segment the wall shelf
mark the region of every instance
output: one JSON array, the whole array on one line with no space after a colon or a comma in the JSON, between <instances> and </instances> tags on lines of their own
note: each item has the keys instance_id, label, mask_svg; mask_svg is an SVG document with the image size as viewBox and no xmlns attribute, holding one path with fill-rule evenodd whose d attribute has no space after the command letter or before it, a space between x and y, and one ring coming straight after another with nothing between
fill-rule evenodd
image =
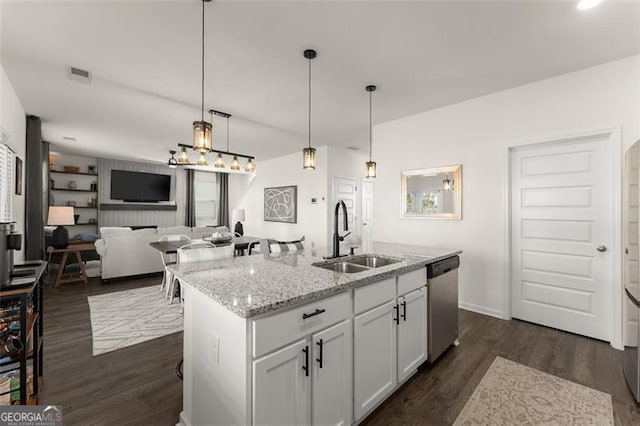
<instances>
[{"instance_id":1,"label":"wall shelf","mask_svg":"<svg viewBox=\"0 0 640 426\"><path fill-rule=\"evenodd\" d=\"M58 191L78 192L83 192L96 193L99 191L87 189L80 189L60 188L51 188L51 190Z\"/></svg>"},{"instance_id":2,"label":"wall shelf","mask_svg":"<svg viewBox=\"0 0 640 426\"><path fill-rule=\"evenodd\" d=\"M93 176L97 177L98 175L97 173L93 174L89 173L80 173L82 172L75 173L60 171L50 171L50 173L62 174L71 175L91 176Z\"/></svg>"},{"instance_id":3,"label":"wall shelf","mask_svg":"<svg viewBox=\"0 0 640 426\"><path fill-rule=\"evenodd\" d=\"M151 204L121 203L100 203L100 210L119 210L123 211L126 210L130 211L135 210L143 211L144 210L148 211L152 210L161 211L177 211L177 205L163 204L159 204L155 205Z\"/></svg>"},{"instance_id":4,"label":"wall shelf","mask_svg":"<svg viewBox=\"0 0 640 426\"><path fill-rule=\"evenodd\" d=\"M76 209L96 209L96 207L86 206L78 206L60 205L56 205L54 206L63 207L72 207Z\"/></svg>"}]
</instances>

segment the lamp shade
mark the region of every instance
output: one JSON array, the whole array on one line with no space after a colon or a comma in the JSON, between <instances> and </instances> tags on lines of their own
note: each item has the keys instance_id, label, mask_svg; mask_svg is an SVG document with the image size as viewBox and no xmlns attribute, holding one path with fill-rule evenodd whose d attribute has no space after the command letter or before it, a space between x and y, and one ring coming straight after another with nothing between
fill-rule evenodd
<instances>
[{"instance_id":1,"label":"lamp shade","mask_svg":"<svg viewBox=\"0 0 640 426\"><path fill-rule=\"evenodd\" d=\"M65 206L50 206L48 212L48 220L46 224L56 226L73 225L75 224L74 215L74 208Z\"/></svg>"},{"instance_id":2,"label":"lamp shade","mask_svg":"<svg viewBox=\"0 0 640 426\"><path fill-rule=\"evenodd\" d=\"M245 209L233 209L233 216L234 216L236 221L241 221L239 222L245 221Z\"/></svg>"}]
</instances>

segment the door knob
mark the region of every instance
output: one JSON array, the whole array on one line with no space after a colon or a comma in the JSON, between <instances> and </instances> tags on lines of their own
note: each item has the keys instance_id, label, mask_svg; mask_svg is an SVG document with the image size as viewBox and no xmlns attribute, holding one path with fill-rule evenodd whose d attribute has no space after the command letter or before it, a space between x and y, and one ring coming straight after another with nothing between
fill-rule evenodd
<instances>
[{"instance_id":1,"label":"door knob","mask_svg":"<svg viewBox=\"0 0 640 426\"><path fill-rule=\"evenodd\" d=\"M605 252L607 251L607 247L603 245L599 246L598 246L596 250L599 252Z\"/></svg>"}]
</instances>

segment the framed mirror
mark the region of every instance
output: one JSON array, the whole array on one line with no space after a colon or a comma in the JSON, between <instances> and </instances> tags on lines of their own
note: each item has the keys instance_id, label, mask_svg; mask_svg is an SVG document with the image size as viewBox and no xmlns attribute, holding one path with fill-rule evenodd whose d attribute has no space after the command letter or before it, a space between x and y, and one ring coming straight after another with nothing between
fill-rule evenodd
<instances>
[{"instance_id":1,"label":"framed mirror","mask_svg":"<svg viewBox=\"0 0 640 426\"><path fill-rule=\"evenodd\" d=\"M401 171L401 218L416 218L462 220L462 204L461 200L462 188L462 165L456 165L405 171Z\"/></svg>"}]
</instances>

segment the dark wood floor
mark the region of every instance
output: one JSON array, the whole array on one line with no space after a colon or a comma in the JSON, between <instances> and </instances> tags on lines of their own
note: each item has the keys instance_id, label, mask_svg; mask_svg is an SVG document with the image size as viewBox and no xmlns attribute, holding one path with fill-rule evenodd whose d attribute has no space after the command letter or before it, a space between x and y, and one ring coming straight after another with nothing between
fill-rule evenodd
<instances>
[{"instance_id":1,"label":"dark wood floor","mask_svg":"<svg viewBox=\"0 0 640 426\"><path fill-rule=\"evenodd\" d=\"M158 284L157 276L102 285L94 279L89 285L71 284L57 289L47 288L45 292L45 377L40 404L63 404L65 425L123 425L128 424L175 425L183 402L181 383L175 374L175 365L182 353L182 334L178 333L93 358L90 320L87 296ZM515 320L505 321L462 310L460 314L460 345L449 350L438 362L421 370L364 422L369 425L388 425L392 424L431 425L449 424L453 422L497 355L611 394L613 399L616 425L640 425L640 409L631 396L623 377L621 367L621 352L612 349L607 343Z\"/></svg>"},{"instance_id":2,"label":"dark wood floor","mask_svg":"<svg viewBox=\"0 0 640 426\"><path fill-rule=\"evenodd\" d=\"M99 279L92 279L88 285L79 284L68 284L56 289L46 288L44 294L44 369L45 377L40 399L40 404L62 404L64 425L175 425L182 406L182 383L175 374L175 367L182 354L182 332L94 357L92 353L92 336L87 296L159 284L160 278L155 276L101 285Z\"/></svg>"}]
</instances>

